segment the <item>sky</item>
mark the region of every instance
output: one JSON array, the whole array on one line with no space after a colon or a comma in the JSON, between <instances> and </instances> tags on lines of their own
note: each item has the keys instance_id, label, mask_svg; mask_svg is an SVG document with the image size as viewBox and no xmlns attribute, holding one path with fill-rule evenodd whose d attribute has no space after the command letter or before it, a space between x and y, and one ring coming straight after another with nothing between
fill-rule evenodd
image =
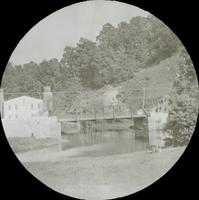
<instances>
[{"instance_id":1,"label":"sky","mask_svg":"<svg viewBox=\"0 0 199 200\"><path fill-rule=\"evenodd\" d=\"M98 35L104 24L109 23L115 26L122 21L129 21L132 17L139 16L147 16L149 13L143 10L128 4L123 3L115 1L110 1L96 0L94 1L88 1L75 4L66 7L53 13L42 20L37 24L24 36L15 49L12 54L10 58L10 62L17 64L21 64L28 63L32 61L39 63L44 60L48 60L53 58L57 58L59 60L62 56L65 45L74 46L75 47L81 37L86 38L90 40L95 41L96 36Z\"/></svg>"}]
</instances>

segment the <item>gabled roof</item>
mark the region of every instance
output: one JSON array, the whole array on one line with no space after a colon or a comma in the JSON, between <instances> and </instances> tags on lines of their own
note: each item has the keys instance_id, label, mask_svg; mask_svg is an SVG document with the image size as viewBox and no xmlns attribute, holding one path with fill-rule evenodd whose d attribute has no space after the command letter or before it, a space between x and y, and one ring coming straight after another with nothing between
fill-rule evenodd
<instances>
[{"instance_id":1,"label":"gabled roof","mask_svg":"<svg viewBox=\"0 0 199 200\"><path fill-rule=\"evenodd\" d=\"M44 100L36 98L27 96L19 96L21 97L17 97L3 102L5 102L5 103L14 101L19 100L23 99L21 100L25 99L23 100L29 100L34 101L41 102Z\"/></svg>"}]
</instances>

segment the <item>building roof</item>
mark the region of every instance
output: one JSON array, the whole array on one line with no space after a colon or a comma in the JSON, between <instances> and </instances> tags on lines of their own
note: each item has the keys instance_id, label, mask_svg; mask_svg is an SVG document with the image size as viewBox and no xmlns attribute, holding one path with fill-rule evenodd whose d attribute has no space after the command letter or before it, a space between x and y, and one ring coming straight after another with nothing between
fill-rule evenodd
<instances>
[{"instance_id":1,"label":"building roof","mask_svg":"<svg viewBox=\"0 0 199 200\"><path fill-rule=\"evenodd\" d=\"M27 96L19 96L21 97L17 97L3 102L5 103L9 103L13 102L17 100L22 100L25 99L23 100L34 101L41 102L44 100L36 98Z\"/></svg>"}]
</instances>

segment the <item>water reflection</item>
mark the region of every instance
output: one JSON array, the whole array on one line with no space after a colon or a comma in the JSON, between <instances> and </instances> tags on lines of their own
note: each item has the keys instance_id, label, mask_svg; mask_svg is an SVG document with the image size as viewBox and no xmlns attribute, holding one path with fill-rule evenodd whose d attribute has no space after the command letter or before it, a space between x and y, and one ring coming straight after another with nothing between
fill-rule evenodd
<instances>
[{"instance_id":1,"label":"water reflection","mask_svg":"<svg viewBox=\"0 0 199 200\"><path fill-rule=\"evenodd\" d=\"M148 138L146 137L138 137L135 130L130 130L108 131L97 131L90 133L69 134L61 136L63 140L62 145L62 150L71 149L69 148L84 146L92 146L90 145L96 146L96 144L102 145L99 147L101 148L93 148L92 151L85 152L80 153L80 155L91 156L104 156L109 155L126 153L130 152L141 151L145 150L148 146Z\"/></svg>"}]
</instances>

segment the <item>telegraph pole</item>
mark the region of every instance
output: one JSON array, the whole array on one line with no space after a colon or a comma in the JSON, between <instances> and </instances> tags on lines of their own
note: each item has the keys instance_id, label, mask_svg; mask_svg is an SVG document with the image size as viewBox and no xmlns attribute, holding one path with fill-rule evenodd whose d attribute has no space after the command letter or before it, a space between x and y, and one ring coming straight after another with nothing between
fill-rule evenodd
<instances>
[{"instance_id":1,"label":"telegraph pole","mask_svg":"<svg viewBox=\"0 0 199 200\"><path fill-rule=\"evenodd\" d=\"M144 110L145 104L146 92L146 88L144 86L143 91L143 98L142 107Z\"/></svg>"}]
</instances>

